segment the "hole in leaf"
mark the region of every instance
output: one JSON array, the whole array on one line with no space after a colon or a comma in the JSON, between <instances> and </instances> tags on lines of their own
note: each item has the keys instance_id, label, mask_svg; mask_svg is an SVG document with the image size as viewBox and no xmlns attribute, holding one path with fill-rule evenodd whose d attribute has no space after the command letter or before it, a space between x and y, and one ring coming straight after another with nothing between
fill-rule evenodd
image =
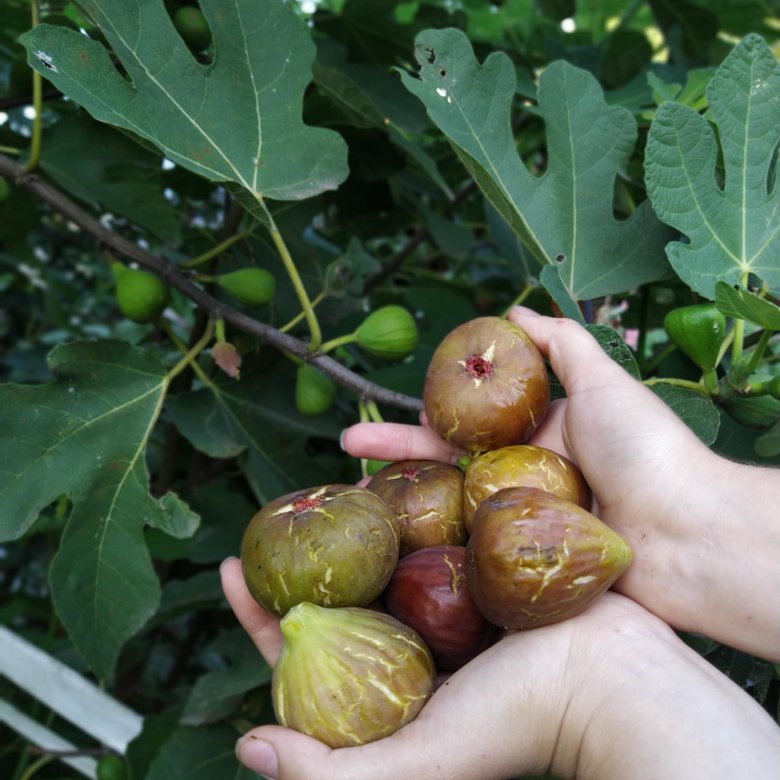
<instances>
[{"instance_id":1,"label":"hole in leaf","mask_svg":"<svg viewBox=\"0 0 780 780\"><path fill-rule=\"evenodd\" d=\"M439 74L441 77L445 77L447 73L446 69L445 68L441 68L439 72Z\"/></svg>"},{"instance_id":2,"label":"hole in leaf","mask_svg":"<svg viewBox=\"0 0 780 780\"><path fill-rule=\"evenodd\" d=\"M436 59L436 55L434 50L429 48L424 49L424 53L425 58L429 64L435 63Z\"/></svg>"},{"instance_id":3,"label":"hole in leaf","mask_svg":"<svg viewBox=\"0 0 780 780\"><path fill-rule=\"evenodd\" d=\"M554 258L554 262L560 264L566 261L566 255L562 253L558 253Z\"/></svg>"}]
</instances>

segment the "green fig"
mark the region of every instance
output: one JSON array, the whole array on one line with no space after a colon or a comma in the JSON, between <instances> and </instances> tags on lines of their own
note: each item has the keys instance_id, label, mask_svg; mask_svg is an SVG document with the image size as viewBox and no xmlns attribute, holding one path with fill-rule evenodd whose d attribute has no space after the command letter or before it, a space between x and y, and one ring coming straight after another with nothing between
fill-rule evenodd
<instances>
[{"instance_id":1,"label":"green fig","mask_svg":"<svg viewBox=\"0 0 780 780\"><path fill-rule=\"evenodd\" d=\"M397 305L387 305L376 310L369 315L358 328L355 334L357 342L362 349L378 357L391 360L400 360L413 352L419 341L419 332L413 316L407 309Z\"/></svg>"},{"instance_id":2,"label":"green fig","mask_svg":"<svg viewBox=\"0 0 780 780\"><path fill-rule=\"evenodd\" d=\"M367 606L379 596L389 580L398 561L400 533L397 520L386 503L369 490L358 486L337 484L312 488L285 495L266 504L251 520L244 534L241 555L245 580L252 595L264 608L281 616L295 605L305 601L328 607L349 606Z\"/></svg>"},{"instance_id":3,"label":"green fig","mask_svg":"<svg viewBox=\"0 0 780 780\"><path fill-rule=\"evenodd\" d=\"M466 547L466 572L468 588L478 609L493 624L510 629L527 629L561 621L579 614L609 587L629 567L633 553L625 540L595 516L578 505L534 487L510 487L499 490L480 504L475 514L473 530Z\"/></svg>"},{"instance_id":4,"label":"green fig","mask_svg":"<svg viewBox=\"0 0 780 780\"><path fill-rule=\"evenodd\" d=\"M192 6L185 6L178 9L173 16L173 24L189 48L196 52L204 51L211 44L212 34L205 17L199 8Z\"/></svg>"},{"instance_id":5,"label":"green fig","mask_svg":"<svg viewBox=\"0 0 780 780\"><path fill-rule=\"evenodd\" d=\"M116 281L116 297L118 305L123 314L133 321L141 324L154 321L162 312L170 301L170 295L167 286L155 275L145 271L136 269L130 269L119 263L113 263L112 268Z\"/></svg>"},{"instance_id":6,"label":"green fig","mask_svg":"<svg viewBox=\"0 0 780 780\"><path fill-rule=\"evenodd\" d=\"M389 736L414 719L433 692L435 680L435 669L431 652L417 633L391 616L374 610L359 608L326 609L309 603L301 603L290 610L280 623L284 644L273 671L272 698L276 718L280 724L314 737L333 748L361 745Z\"/></svg>"},{"instance_id":7,"label":"green fig","mask_svg":"<svg viewBox=\"0 0 780 780\"><path fill-rule=\"evenodd\" d=\"M709 302L676 308L668 312L664 320L664 328L680 350L705 372L715 368L726 333L726 318L716 307L714 303Z\"/></svg>"},{"instance_id":8,"label":"green fig","mask_svg":"<svg viewBox=\"0 0 780 780\"><path fill-rule=\"evenodd\" d=\"M296 375L295 400L298 411L305 415L310 416L322 414L332 407L336 396L336 387L329 377L313 365L305 363L298 367Z\"/></svg>"},{"instance_id":9,"label":"green fig","mask_svg":"<svg viewBox=\"0 0 780 780\"><path fill-rule=\"evenodd\" d=\"M276 279L268 270L252 267L238 270L217 276L216 281L217 285L226 291L237 300L248 305L257 306L267 304L274 298L276 289Z\"/></svg>"}]
</instances>

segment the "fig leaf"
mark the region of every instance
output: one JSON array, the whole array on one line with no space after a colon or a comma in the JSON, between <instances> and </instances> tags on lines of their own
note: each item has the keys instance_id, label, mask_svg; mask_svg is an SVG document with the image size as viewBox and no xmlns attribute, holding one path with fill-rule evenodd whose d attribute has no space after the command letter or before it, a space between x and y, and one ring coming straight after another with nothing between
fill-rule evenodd
<instances>
[{"instance_id":1,"label":"fig leaf","mask_svg":"<svg viewBox=\"0 0 780 780\"><path fill-rule=\"evenodd\" d=\"M160 589L144 539L144 527L148 524L184 538L194 533L199 518L173 493L156 500L149 494L149 475L143 455L166 391L165 368L155 356L120 341L103 340L58 345L49 355L49 367L55 379L41 386L4 385L0 390L0 428L4 431L0 459L0 539L19 538L47 506L65 494L73 504L51 571L51 584L56 610L78 649L100 679L110 677L122 645L154 614L160 599Z\"/></svg>"},{"instance_id":2,"label":"fig leaf","mask_svg":"<svg viewBox=\"0 0 780 780\"><path fill-rule=\"evenodd\" d=\"M315 50L305 23L280 0L230 1L201 0L200 7L211 31L216 55L212 64L198 63L177 31L162 2L142 2L138 0L85 0L80 5L100 29L128 78L122 76L104 45L74 31L41 23L22 36L30 65L98 120L108 122L154 144L170 160L213 181L233 182L251 195L281 200L301 200L337 187L347 176L346 144L335 131L304 125L302 118L302 96L310 80Z\"/></svg>"},{"instance_id":3,"label":"fig leaf","mask_svg":"<svg viewBox=\"0 0 780 780\"><path fill-rule=\"evenodd\" d=\"M485 195L539 261L556 264L560 278L572 298L579 300L615 293L659 277L667 267L662 248L673 234L654 216L649 203L643 203L629 218L619 221L613 213L613 196L618 170L632 152L638 134L635 122L628 109L608 105L594 76L563 61L553 62L539 79L539 112L546 123L550 164L544 176L533 176L517 153L510 118L517 85L515 66L505 53L495 52L479 65L466 35L456 29L426 30L416 37L416 56L420 66L419 78L401 72L403 84L423 101L432 120L441 129Z\"/></svg>"}]
</instances>

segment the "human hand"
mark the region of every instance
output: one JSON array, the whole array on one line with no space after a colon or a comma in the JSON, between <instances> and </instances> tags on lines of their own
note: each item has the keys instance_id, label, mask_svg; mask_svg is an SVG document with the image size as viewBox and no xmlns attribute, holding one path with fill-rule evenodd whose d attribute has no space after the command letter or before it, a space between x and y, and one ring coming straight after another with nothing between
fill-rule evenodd
<instances>
[{"instance_id":1,"label":"human hand","mask_svg":"<svg viewBox=\"0 0 780 780\"><path fill-rule=\"evenodd\" d=\"M596 778L600 780L667 777L692 778L774 777L780 756L780 732L755 702L686 646L663 623L629 600L611 592L579 616L555 625L507 635L444 682L414 721L390 737L364 746L334 750L307 736L279 726L263 726L249 731L239 742L236 755L248 768L277 780L380 780L412 777L424 780L500 780L522 774L550 772L563 777ZM248 593L238 559L228 559L221 570L224 591L235 614L269 664L273 665L283 644L278 619L259 606Z\"/></svg>"},{"instance_id":2,"label":"human hand","mask_svg":"<svg viewBox=\"0 0 780 780\"><path fill-rule=\"evenodd\" d=\"M739 648L773 659L780 651L776 627L780 622L775 600L759 598L757 594L780 586L775 562L780 554L780 532L771 516L743 523L743 508L756 498L737 486L759 478L713 453L653 392L611 360L586 330L571 320L544 317L518 307L509 317L526 331L546 357L566 390L567 398L553 403L547 418L529 442L564 454L578 465L594 493L594 512L628 541L634 552L633 564L614 586L677 628L701 632ZM354 456L391 460L423 458L453 463L462 454L426 427L365 423L349 427L342 436L343 447ZM770 474L760 491L780 492L779 476ZM740 558L763 546L768 550L761 560Z\"/></svg>"}]
</instances>

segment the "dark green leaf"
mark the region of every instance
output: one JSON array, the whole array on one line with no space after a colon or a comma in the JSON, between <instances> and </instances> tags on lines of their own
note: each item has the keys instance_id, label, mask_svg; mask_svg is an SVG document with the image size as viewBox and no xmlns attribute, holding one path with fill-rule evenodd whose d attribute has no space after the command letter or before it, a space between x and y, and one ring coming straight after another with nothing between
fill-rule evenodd
<instances>
[{"instance_id":1,"label":"dark green leaf","mask_svg":"<svg viewBox=\"0 0 780 780\"><path fill-rule=\"evenodd\" d=\"M780 419L772 427L769 431L755 439L754 445L755 453L762 457L769 458L780 456Z\"/></svg>"},{"instance_id":2,"label":"dark green leaf","mask_svg":"<svg viewBox=\"0 0 780 780\"><path fill-rule=\"evenodd\" d=\"M724 315L744 319L768 330L775 331L780 331L780 307L773 303L741 287L736 288L724 282L718 281L715 288L715 302L718 308Z\"/></svg>"},{"instance_id":3,"label":"dark green leaf","mask_svg":"<svg viewBox=\"0 0 780 780\"><path fill-rule=\"evenodd\" d=\"M64 344L51 351L48 364L56 380L42 386L3 386L0 390L0 429L4 433L0 454L0 537L10 540L23 534L43 508L63 494L73 501L73 509L51 571L51 584L56 608L73 641L100 678L110 676L122 644L152 616L159 600L159 587L143 537L145 524L184 534L192 531L196 518L173 494L156 501L149 493L149 479L144 452L167 389L166 371L155 356L115 340Z\"/></svg>"},{"instance_id":4,"label":"dark green leaf","mask_svg":"<svg viewBox=\"0 0 780 780\"><path fill-rule=\"evenodd\" d=\"M720 416L718 410L707 396L695 390L679 387L663 382L657 382L649 386L672 409L705 444L710 445L716 440L720 423Z\"/></svg>"},{"instance_id":5,"label":"dark green leaf","mask_svg":"<svg viewBox=\"0 0 780 780\"><path fill-rule=\"evenodd\" d=\"M739 285L746 274L754 273L771 286L780 285L780 264L776 261L780 247L780 222L776 219L780 201L780 190L769 187L777 162L775 155L780 136L780 69L771 50L761 38L752 34L734 49L712 79L708 88L710 113L718 128L723 155L725 185L719 188L716 178L718 144L709 122L695 111L673 102L660 106L651 126L645 164L649 195L659 216L688 236L688 243L674 242L667 246L667 255L676 272L691 288L709 300L714 299L717 280Z\"/></svg>"},{"instance_id":6,"label":"dark green leaf","mask_svg":"<svg viewBox=\"0 0 780 780\"><path fill-rule=\"evenodd\" d=\"M627 109L607 106L597 81L588 73L561 62L552 63L539 78L539 109L546 122L550 162L545 176L533 177L517 154L509 120L517 81L513 64L504 53L494 52L479 66L467 37L458 30L428 30L417 37L416 54L420 67L420 79L401 73L405 86L424 102L431 118L442 131L489 200L541 262L559 261L558 270L564 285L577 300L622 291L659 276L666 269L661 250L669 235L645 202L627 220L618 221L613 214L613 192L617 169L633 151L637 133L634 120Z\"/></svg>"},{"instance_id":7,"label":"dark green leaf","mask_svg":"<svg viewBox=\"0 0 780 780\"><path fill-rule=\"evenodd\" d=\"M202 0L200 5L213 35L215 58L208 66L197 61L175 29L162 2L130 0L85 0L80 4L102 31L130 79L125 79L111 61L107 49L79 33L42 24L22 36L30 64L97 119L118 126L156 145L169 159L213 181L233 181L253 195L280 200L298 200L338 186L346 176L346 147L338 135L329 130L305 126L301 117L302 93L310 80L314 48L305 25L284 3L273 0L257 0L253 2Z\"/></svg>"},{"instance_id":8,"label":"dark green leaf","mask_svg":"<svg viewBox=\"0 0 780 780\"><path fill-rule=\"evenodd\" d=\"M633 378L640 379L640 372L634 354L630 348L615 329L607 325L601 324L589 324L585 327L596 339L602 348L611 358L625 369Z\"/></svg>"}]
</instances>

